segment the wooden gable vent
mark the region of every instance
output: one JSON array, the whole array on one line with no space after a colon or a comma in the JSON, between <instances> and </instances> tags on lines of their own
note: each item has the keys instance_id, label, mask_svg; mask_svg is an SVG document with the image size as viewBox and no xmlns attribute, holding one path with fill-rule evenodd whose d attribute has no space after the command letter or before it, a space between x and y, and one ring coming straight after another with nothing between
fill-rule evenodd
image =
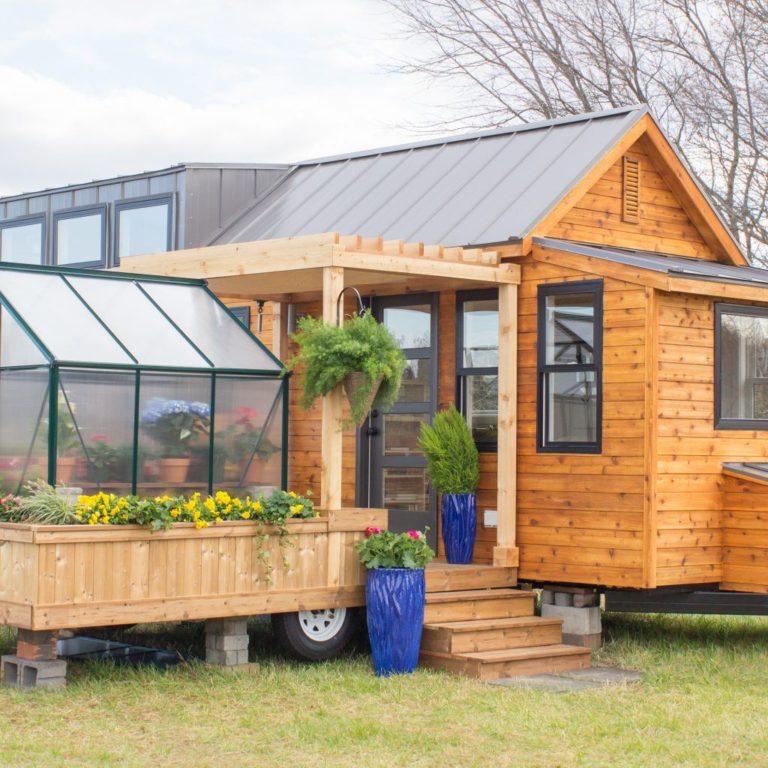
<instances>
[{"instance_id":1,"label":"wooden gable vent","mask_svg":"<svg viewBox=\"0 0 768 768\"><path fill-rule=\"evenodd\" d=\"M640 159L624 155L623 160L623 178L622 215L623 221L631 223L639 223L639 217L640 171Z\"/></svg>"}]
</instances>

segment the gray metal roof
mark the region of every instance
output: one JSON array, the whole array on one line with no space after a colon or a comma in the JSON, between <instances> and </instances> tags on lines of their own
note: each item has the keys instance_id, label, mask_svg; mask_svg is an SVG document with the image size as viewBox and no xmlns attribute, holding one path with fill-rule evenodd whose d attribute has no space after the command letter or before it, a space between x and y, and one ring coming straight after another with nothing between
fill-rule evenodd
<instances>
[{"instance_id":1,"label":"gray metal roof","mask_svg":"<svg viewBox=\"0 0 768 768\"><path fill-rule=\"evenodd\" d=\"M479 245L519 239L525 236L626 132L648 112L642 105L560 119L311 161L298 164L281 181L211 243L243 242L332 231L350 234L450 245Z\"/></svg>"},{"instance_id":2,"label":"gray metal roof","mask_svg":"<svg viewBox=\"0 0 768 768\"><path fill-rule=\"evenodd\" d=\"M658 254L635 250L580 244L556 239L539 237L533 239L534 244L557 250L591 257L624 265L680 277L710 281L768 287L768 269L743 266L734 266L700 259Z\"/></svg>"}]
</instances>

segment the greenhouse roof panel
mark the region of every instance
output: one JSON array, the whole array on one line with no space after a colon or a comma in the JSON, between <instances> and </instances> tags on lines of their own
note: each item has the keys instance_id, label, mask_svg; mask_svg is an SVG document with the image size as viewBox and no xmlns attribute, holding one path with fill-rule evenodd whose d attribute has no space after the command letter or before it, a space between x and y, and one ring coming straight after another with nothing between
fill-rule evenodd
<instances>
[{"instance_id":1,"label":"greenhouse roof panel","mask_svg":"<svg viewBox=\"0 0 768 768\"><path fill-rule=\"evenodd\" d=\"M17 325L0 331L0 366L32 364L32 357L44 364L48 355L51 361L92 366L136 367L205 370L223 369L259 373L278 373L283 366L216 298L201 281L174 280L77 269L0 264L0 297L10 311L5 313ZM30 356L30 343L40 354Z\"/></svg>"}]
</instances>

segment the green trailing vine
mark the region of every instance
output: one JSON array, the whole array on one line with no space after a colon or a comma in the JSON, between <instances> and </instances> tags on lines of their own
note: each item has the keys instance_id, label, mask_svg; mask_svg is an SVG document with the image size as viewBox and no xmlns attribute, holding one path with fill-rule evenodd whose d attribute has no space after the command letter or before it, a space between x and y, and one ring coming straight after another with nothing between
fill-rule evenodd
<instances>
[{"instance_id":1,"label":"green trailing vine","mask_svg":"<svg viewBox=\"0 0 768 768\"><path fill-rule=\"evenodd\" d=\"M475 493L479 482L479 454L467 422L452 404L448 409L439 412L434 418L432 426L422 422L420 437L418 443L426 458L428 475L438 493L445 494Z\"/></svg>"},{"instance_id":2,"label":"green trailing vine","mask_svg":"<svg viewBox=\"0 0 768 768\"><path fill-rule=\"evenodd\" d=\"M326 395L343 382L350 373L363 373L363 382L349 396L351 417L343 423L345 427L361 423L371 407L386 411L390 409L397 399L406 362L405 357L389 330L366 311L363 315L347 318L341 326L331 325L313 317L303 317L298 324L298 331L292 337L299 347L298 353L286 363L286 371L292 371L301 365L303 372L302 408L309 409L317 398ZM371 396L377 387L371 406Z\"/></svg>"}]
</instances>

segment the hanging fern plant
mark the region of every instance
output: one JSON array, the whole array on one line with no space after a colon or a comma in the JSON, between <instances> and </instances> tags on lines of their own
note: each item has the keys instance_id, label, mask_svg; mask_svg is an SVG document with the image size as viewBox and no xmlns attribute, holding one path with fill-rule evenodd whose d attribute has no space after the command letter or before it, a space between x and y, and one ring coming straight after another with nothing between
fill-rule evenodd
<instances>
[{"instance_id":1,"label":"hanging fern plant","mask_svg":"<svg viewBox=\"0 0 768 768\"><path fill-rule=\"evenodd\" d=\"M346 319L342 326L331 325L309 316L299 320L297 332L291 337L299 346L299 352L286 363L286 372L301 366L303 370L303 390L301 404L306 410L320 397L326 395L339 385L344 383L351 410L350 418L344 422L344 426L361 425L372 408L388 411L397 399L406 362L405 357L389 330L367 311L361 315Z\"/></svg>"}]
</instances>

